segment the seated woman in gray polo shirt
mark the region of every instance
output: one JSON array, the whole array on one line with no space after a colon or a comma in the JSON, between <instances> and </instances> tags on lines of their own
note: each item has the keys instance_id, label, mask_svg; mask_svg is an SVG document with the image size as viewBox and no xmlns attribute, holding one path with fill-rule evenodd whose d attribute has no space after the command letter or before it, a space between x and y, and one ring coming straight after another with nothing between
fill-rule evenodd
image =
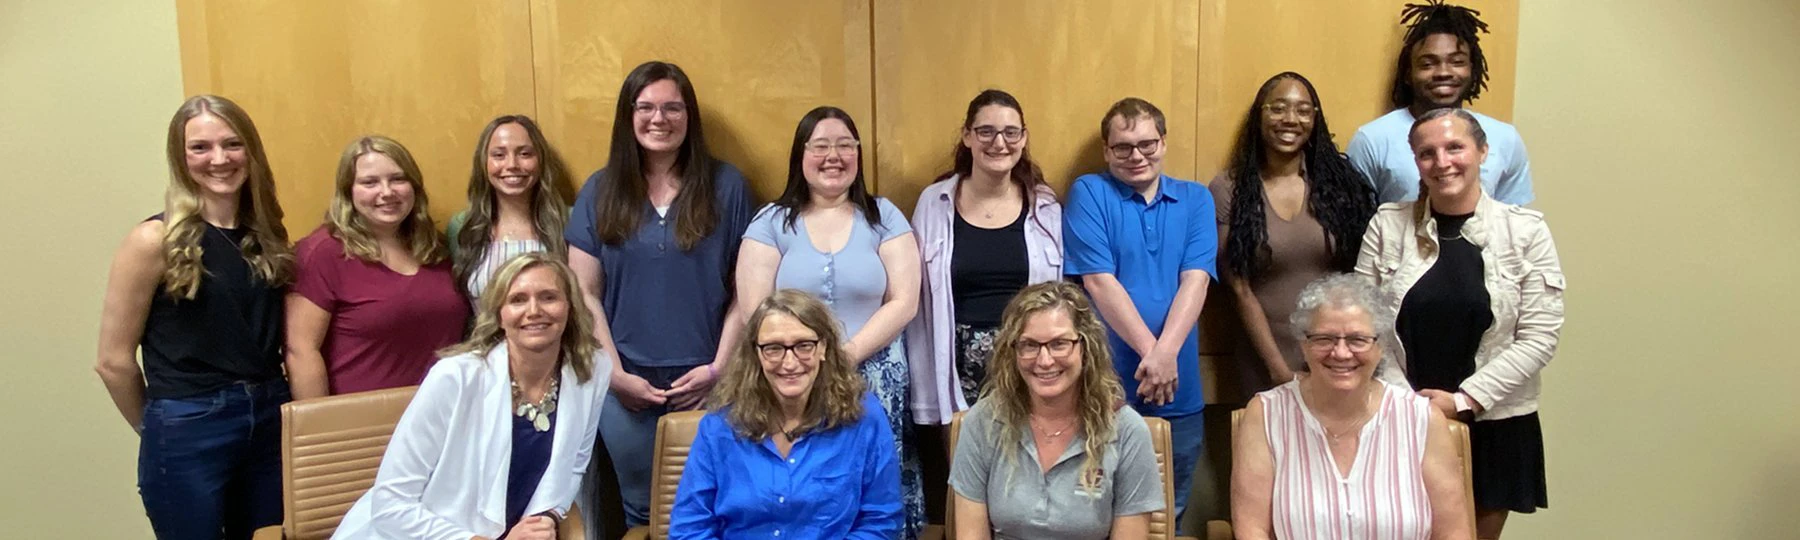
<instances>
[{"instance_id":1,"label":"seated woman in gray polo shirt","mask_svg":"<svg viewBox=\"0 0 1800 540\"><path fill-rule=\"evenodd\" d=\"M1148 513L1165 508L1162 481L1144 418L1124 403L1124 391L1113 370L1104 329L1083 290L1064 281L1027 286L1006 306L982 397L963 417L951 472L957 539L1063 539L1144 538L1148 532Z\"/></svg>"}]
</instances>

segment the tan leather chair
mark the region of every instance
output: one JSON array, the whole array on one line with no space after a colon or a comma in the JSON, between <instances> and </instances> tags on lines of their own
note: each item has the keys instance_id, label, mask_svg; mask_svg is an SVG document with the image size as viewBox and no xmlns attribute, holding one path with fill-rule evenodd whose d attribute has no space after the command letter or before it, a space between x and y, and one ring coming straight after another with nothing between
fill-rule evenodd
<instances>
[{"instance_id":1,"label":"tan leather chair","mask_svg":"<svg viewBox=\"0 0 1800 540\"><path fill-rule=\"evenodd\" d=\"M624 536L625 540L667 540L671 514L678 488L699 423L706 411L684 411L665 414L658 423L653 462L654 476L651 481L650 492L649 525L631 528Z\"/></svg>"},{"instance_id":2,"label":"tan leather chair","mask_svg":"<svg viewBox=\"0 0 1800 540\"><path fill-rule=\"evenodd\" d=\"M1465 506L1470 509L1470 531L1475 530L1474 505L1472 482L1472 473L1471 446L1468 426L1457 420L1449 420L1448 425L1458 458L1462 465ZM1209 523L1209 540L1232 540L1229 524L1225 522L1214 521ZM1244 413L1243 408L1232 412L1231 419L1233 438ZM1220 536L1212 531L1217 527L1223 527L1224 536Z\"/></svg>"},{"instance_id":3,"label":"tan leather chair","mask_svg":"<svg viewBox=\"0 0 1800 540\"><path fill-rule=\"evenodd\" d=\"M1160 418L1145 417L1151 436L1154 450L1163 485L1164 510L1154 511L1149 516L1149 539L1162 540L1196 540L1188 537L1177 537L1172 511L1174 504L1171 457L1172 451L1170 423ZM934 526L927 529L921 540L940 538L954 539L955 521L955 494L953 489L947 497L946 523L940 531ZM949 444L951 454L954 455L964 412L958 412L953 415L950 431Z\"/></svg>"},{"instance_id":4,"label":"tan leather chair","mask_svg":"<svg viewBox=\"0 0 1800 540\"><path fill-rule=\"evenodd\" d=\"M282 405L281 450L283 469L283 524L259 529L254 536L256 540L308 540L329 538L351 506L373 485L383 455L396 425L418 388L414 386L295 401ZM572 510L558 532L564 538L581 539L585 532L578 513Z\"/></svg>"}]
</instances>

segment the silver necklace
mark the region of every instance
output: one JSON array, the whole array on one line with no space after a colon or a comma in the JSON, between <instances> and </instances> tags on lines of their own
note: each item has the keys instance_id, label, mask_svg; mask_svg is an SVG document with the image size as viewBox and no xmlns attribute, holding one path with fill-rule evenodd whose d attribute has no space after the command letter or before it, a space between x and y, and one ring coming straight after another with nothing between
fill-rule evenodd
<instances>
[{"instance_id":1,"label":"silver necklace","mask_svg":"<svg viewBox=\"0 0 1800 540\"><path fill-rule=\"evenodd\" d=\"M1344 436L1350 433L1359 431L1362 426L1372 419L1375 408L1367 405L1372 402L1377 394L1373 391L1368 391L1368 399L1364 400L1366 410L1360 415L1360 419L1340 433L1336 433L1321 420L1318 422L1327 437L1329 442L1335 443Z\"/></svg>"},{"instance_id":2,"label":"silver necklace","mask_svg":"<svg viewBox=\"0 0 1800 540\"><path fill-rule=\"evenodd\" d=\"M1047 438L1054 439L1061 437L1078 423L1079 417L1070 419L1062 428L1049 433L1045 435ZM1034 414L1031 418L1033 427L1041 432L1046 432L1050 431L1049 429L1038 425L1041 421Z\"/></svg>"},{"instance_id":3,"label":"silver necklace","mask_svg":"<svg viewBox=\"0 0 1800 540\"><path fill-rule=\"evenodd\" d=\"M511 381L511 389L513 401L518 404L515 411L515 415L524 418L532 423L534 429L539 432L549 431L550 427L549 415L556 411L559 388L559 379L553 371L549 384L549 388L538 401L534 403L525 400L523 391L516 378Z\"/></svg>"}]
</instances>

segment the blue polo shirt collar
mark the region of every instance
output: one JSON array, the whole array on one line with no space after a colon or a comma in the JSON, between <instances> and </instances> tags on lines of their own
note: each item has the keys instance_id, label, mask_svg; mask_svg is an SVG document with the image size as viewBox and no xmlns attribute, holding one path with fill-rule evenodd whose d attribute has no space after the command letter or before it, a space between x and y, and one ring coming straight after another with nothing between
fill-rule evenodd
<instances>
[{"instance_id":1,"label":"blue polo shirt collar","mask_svg":"<svg viewBox=\"0 0 1800 540\"><path fill-rule=\"evenodd\" d=\"M1115 177L1109 171L1103 173L1115 191L1122 201L1130 201L1137 193L1131 186ZM1179 198L1168 191L1167 186L1173 179L1164 173L1158 177L1158 187L1155 199L1166 199L1172 202L1179 202ZM1145 201L1146 206L1155 205L1156 200Z\"/></svg>"}]
</instances>

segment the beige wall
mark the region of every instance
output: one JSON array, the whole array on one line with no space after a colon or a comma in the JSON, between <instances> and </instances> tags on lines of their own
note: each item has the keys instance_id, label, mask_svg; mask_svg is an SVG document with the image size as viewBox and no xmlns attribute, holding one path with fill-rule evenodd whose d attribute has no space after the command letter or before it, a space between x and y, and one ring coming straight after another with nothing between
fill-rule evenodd
<instances>
[{"instance_id":1,"label":"beige wall","mask_svg":"<svg viewBox=\"0 0 1800 540\"><path fill-rule=\"evenodd\" d=\"M1800 123L1800 5L1788 0L1698 2L1689 0L1529 2L1522 6L1515 119L1529 147L1540 209L1547 213L1570 283L1562 348L1546 374L1542 414L1547 437L1552 510L1508 525L1513 538L1794 538L1800 526L1800 395L1800 362L1789 343L1800 320L1800 290L1792 276L1800 263L1800 190L1793 164Z\"/></svg>"},{"instance_id":2,"label":"beige wall","mask_svg":"<svg viewBox=\"0 0 1800 540\"><path fill-rule=\"evenodd\" d=\"M0 162L6 194L0 197L0 222L7 231L0 263L0 356L9 367L0 391L0 530L13 537L58 537L57 532L81 531L82 537L130 539L151 537L135 488L136 437L117 414L93 370L101 294L113 250L134 223L158 211L166 176L162 152L167 121L182 98L174 5L135 0L0 0Z\"/></svg>"},{"instance_id":3,"label":"beige wall","mask_svg":"<svg viewBox=\"0 0 1800 540\"><path fill-rule=\"evenodd\" d=\"M1552 510L1513 521L1509 538L1783 538L1800 528L1800 391L1800 360L1777 340L1793 334L1800 291L1786 275L1799 266L1800 188L1787 158L1800 144L1800 74L1800 7L1784 0L1715 2L1533 1L1521 5L1515 118L1531 147L1541 209L1549 214L1572 284L1564 345L1547 376L1543 415L1549 444ZM3 0L0 7L0 153L10 191L0 202L6 228L0 341L11 364L0 405L0 527L18 537L76 530L97 538L149 537L134 488L135 439L118 419L91 369L104 269L123 232L140 217L157 212L163 183L161 128L182 94L174 5L134 0L62 2Z\"/></svg>"}]
</instances>

